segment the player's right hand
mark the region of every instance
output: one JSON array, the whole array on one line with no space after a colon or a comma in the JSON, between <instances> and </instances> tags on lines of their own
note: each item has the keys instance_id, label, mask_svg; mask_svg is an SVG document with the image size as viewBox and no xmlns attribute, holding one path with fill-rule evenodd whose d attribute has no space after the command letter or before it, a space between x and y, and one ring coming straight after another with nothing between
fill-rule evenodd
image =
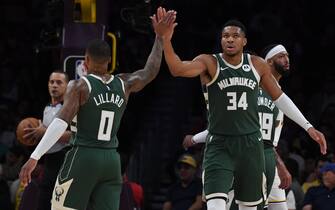
<instances>
[{"instance_id":1,"label":"player's right hand","mask_svg":"<svg viewBox=\"0 0 335 210\"><path fill-rule=\"evenodd\" d=\"M166 11L164 8L160 7L157 9L157 13L150 17L152 21L152 24L155 32L157 36L164 38L166 40L171 40L174 29L177 24L176 22L175 24L176 16L176 11L172 10Z\"/></svg>"},{"instance_id":2,"label":"player's right hand","mask_svg":"<svg viewBox=\"0 0 335 210\"><path fill-rule=\"evenodd\" d=\"M24 187L28 185L31 181L31 175L34 170L36 167L38 161L34 159L30 158L29 159L22 167L19 176L21 182L24 186Z\"/></svg>"},{"instance_id":3,"label":"player's right hand","mask_svg":"<svg viewBox=\"0 0 335 210\"><path fill-rule=\"evenodd\" d=\"M278 174L278 175L280 179L280 183L279 188L283 189L287 189L291 186L292 182L292 179L291 175L285 166L286 165L281 165L283 166L277 166Z\"/></svg>"},{"instance_id":4,"label":"player's right hand","mask_svg":"<svg viewBox=\"0 0 335 210\"><path fill-rule=\"evenodd\" d=\"M186 149L194 145L195 145L195 143L192 138L193 138L193 135L187 135L184 137L183 144L184 149Z\"/></svg>"}]
</instances>

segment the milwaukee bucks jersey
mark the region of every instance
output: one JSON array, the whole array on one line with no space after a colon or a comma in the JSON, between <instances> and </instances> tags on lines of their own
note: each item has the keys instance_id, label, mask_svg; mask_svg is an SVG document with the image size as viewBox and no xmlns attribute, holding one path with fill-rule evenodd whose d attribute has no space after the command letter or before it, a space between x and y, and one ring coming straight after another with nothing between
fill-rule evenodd
<instances>
[{"instance_id":1,"label":"milwaukee bucks jersey","mask_svg":"<svg viewBox=\"0 0 335 210\"><path fill-rule=\"evenodd\" d=\"M284 116L282 112L277 108L273 102L271 97L264 91L260 88L259 91L258 101L259 111L259 115L260 123L262 131L262 135L264 144L266 147L270 147L277 146L279 139L283 123L283 118Z\"/></svg>"},{"instance_id":2,"label":"milwaukee bucks jersey","mask_svg":"<svg viewBox=\"0 0 335 210\"><path fill-rule=\"evenodd\" d=\"M214 55L217 60L217 68L216 73L211 82L207 84L209 108L209 132L213 134L224 135L243 135L253 133L260 130L257 101L258 95L258 89L260 77L251 62L250 54L243 53L241 63L236 66L234 66L228 63L222 58L222 54L216 54Z\"/></svg>"},{"instance_id":3,"label":"milwaukee bucks jersey","mask_svg":"<svg viewBox=\"0 0 335 210\"><path fill-rule=\"evenodd\" d=\"M123 113L126 107L126 101L123 81L118 77L111 76L109 81L105 82L99 77L93 74L81 77L86 82L90 92L89 97L86 103L80 107L76 117L73 121L76 125L71 124L71 130L74 132L70 144L90 147L105 148L116 148L118 145L118 140L116 135L118 130Z\"/></svg>"}]
</instances>

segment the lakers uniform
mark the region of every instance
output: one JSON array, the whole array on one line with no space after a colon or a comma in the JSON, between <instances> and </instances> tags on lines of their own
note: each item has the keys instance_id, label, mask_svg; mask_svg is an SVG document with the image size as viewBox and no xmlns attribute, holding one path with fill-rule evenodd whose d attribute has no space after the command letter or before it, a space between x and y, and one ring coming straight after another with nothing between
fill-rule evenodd
<instances>
[{"instance_id":1,"label":"lakers uniform","mask_svg":"<svg viewBox=\"0 0 335 210\"><path fill-rule=\"evenodd\" d=\"M267 93L261 89L259 89L259 95L258 99L259 113L260 122L262 129L262 135L264 144L265 166L265 173L267 180L267 184L268 202L271 203L286 202L285 190L279 188L280 181L276 167L274 148L277 146L283 124L283 120L284 116L282 112L277 108L273 102L271 97Z\"/></svg>"},{"instance_id":2,"label":"lakers uniform","mask_svg":"<svg viewBox=\"0 0 335 210\"><path fill-rule=\"evenodd\" d=\"M263 144L260 129L257 101L260 77L251 62L250 54L243 53L241 63L236 66L231 65L222 58L222 54L214 54L217 61L217 68L216 73L211 82L207 84L209 108L209 135L207 136L203 167L204 171L204 188L206 200L217 198L227 198L228 191L234 186L236 202L246 205L256 205L262 202L264 198L264 187L265 181L263 173L264 171L264 161Z\"/></svg>"},{"instance_id":3,"label":"lakers uniform","mask_svg":"<svg viewBox=\"0 0 335 210\"><path fill-rule=\"evenodd\" d=\"M76 117L76 125L71 124L71 130L74 132L70 142L72 148L66 155L63 165L60 170L53 193L52 202L53 209L72 209L85 210L89 200L90 202L90 208L104 210L106 209L117 210L119 206L119 200L122 178L121 179L120 158L116 150L118 146L118 140L116 135L126 106L126 100L123 81L118 77L111 76L110 80L105 82L99 77L93 74L82 77L89 89L89 97L86 103L80 107Z\"/></svg>"}]
</instances>

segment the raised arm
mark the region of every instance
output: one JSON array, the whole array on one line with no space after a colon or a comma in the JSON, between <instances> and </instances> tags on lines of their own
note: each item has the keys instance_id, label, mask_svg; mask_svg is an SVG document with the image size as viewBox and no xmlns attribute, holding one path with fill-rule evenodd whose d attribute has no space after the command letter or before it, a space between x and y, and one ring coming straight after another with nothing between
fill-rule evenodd
<instances>
[{"instance_id":1,"label":"raised arm","mask_svg":"<svg viewBox=\"0 0 335 210\"><path fill-rule=\"evenodd\" d=\"M327 151L327 146L325 138L323 134L319 131L314 128L307 120L296 106L292 101L280 88L277 82L273 76L272 76L270 67L264 60L257 56L252 56L252 60L253 64L257 70L261 78L260 83L262 87L272 98L275 104L285 115L296 123L301 127L306 130L311 138L318 143L320 147L320 152L325 155Z\"/></svg>"},{"instance_id":2,"label":"raised arm","mask_svg":"<svg viewBox=\"0 0 335 210\"><path fill-rule=\"evenodd\" d=\"M151 52L143 69L142 69L130 74L119 74L119 75L125 84L126 97L128 98L129 94L133 92L137 92L141 90L150 82L156 77L159 71L162 57L163 45L162 36L155 31L156 35L155 42ZM163 21L167 24L173 24L176 18L176 14L173 10L166 12L164 8L159 7L157 10L157 14L151 17L153 28L156 29L156 26Z\"/></svg>"},{"instance_id":3,"label":"raised arm","mask_svg":"<svg viewBox=\"0 0 335 210\"><path fill-rule=\"evenodd\" d=\"M172 45L171 41L173 33L174 33L174 29L178 24L173 22L172 23L168 21L169 19L158 22L158 24L154 25L155 32L163 39L164 56L170 71L173 76L194 77L199 76L203 72L205 72L208 68L208 61L212 59L209 55L201 55L197 57L191 61L182 61L179 57L175 52ZM169 14L164 13L165 9L158 8L157 12L157 16L161 15L165 17Z\"/></svg>"},{"instance_id":4,"label":"raised arm","mask_svg":"<svg viewBox=\"0 0 335 210\"><path fill-rule=\"evenodd\" d=\"M143 69L134 72L129 74L121 74L119 75L124 82L125 84L125 89L127 97L128 97L130 93L135 92L137 92L141 90L157 76L159 71L162 57L162 40L160 37L156 36L155 42L154 44L151 52Z\"/></svg>"},{"instance_id":5,"label":"raised arm","mask_svg":"<svg viewBox=\"0 0 335 210\"><path fill-rule=\"evenodd\" d=\"M168 65L170 73L174 76L177 77L177 76L182 77L195 77L206 71L208 69L207 64L207 60L209 55L200 55L191 61L182 61L179 57L174 51L171 41L172 40L168 40L164 39L163 41L164 51L164 55L166 62Z\"/></svg>"}]
</instances>

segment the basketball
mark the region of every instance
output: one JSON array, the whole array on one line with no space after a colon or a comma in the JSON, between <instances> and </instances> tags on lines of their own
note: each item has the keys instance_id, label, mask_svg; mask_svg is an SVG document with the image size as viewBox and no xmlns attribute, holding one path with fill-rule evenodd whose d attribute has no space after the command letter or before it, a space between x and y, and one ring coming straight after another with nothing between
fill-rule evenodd
<instances>
[{"instance_id":1,"label":"basketball","mask_svg":"<svg viewBox=\"0 0 335 210\"><path fill-rule=\"evenodd\" d=\"M34 128L39 126L39 120L35 118L31 117L29 117L20 121L20 122L17 127L16 131L16 135L19 142L24 145L28 146L32 146L37 144L39 140L33 139L30 138L30 139L23 138L24 135L26 134L24 130L26 128Z\"/></svg>"}]
</instances>

